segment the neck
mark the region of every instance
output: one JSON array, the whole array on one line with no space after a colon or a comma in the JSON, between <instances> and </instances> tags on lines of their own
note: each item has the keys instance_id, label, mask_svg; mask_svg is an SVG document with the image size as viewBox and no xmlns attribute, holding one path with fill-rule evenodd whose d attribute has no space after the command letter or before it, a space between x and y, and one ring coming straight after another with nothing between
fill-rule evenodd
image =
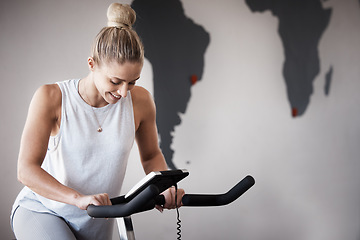
<instances>
[{"instance_id":1,"label":"neck","mask_svg":"<svg viewBox=\"0 0 360 240\"><path fill-rule=\"evenodd\" d=\"M88 104L93 107L99 108L108 105L108 104L103 98L96 87L94 83L93 78L90 74L88 76L80 80L78 88L78 91L82 99Z\"/></svg>"}]
</instances>

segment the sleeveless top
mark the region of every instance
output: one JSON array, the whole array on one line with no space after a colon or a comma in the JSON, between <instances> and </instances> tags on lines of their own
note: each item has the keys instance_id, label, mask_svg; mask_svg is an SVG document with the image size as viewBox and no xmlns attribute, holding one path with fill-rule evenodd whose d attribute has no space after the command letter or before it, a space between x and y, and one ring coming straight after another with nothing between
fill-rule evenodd
<instances>
[{"instance_id":1,"label":"sleeveless top","mask_svg":"<svg viewBox=\"0 0 360 240\"><path fill-rule=\"evenodd\" d=\"M128 158L135 139L135 131L134 116L131 95L129 91L126 98L122 98L115 104L110 104L100 108L93 108L82 99L77 91L79 79L57 83L62 93L62 108L60 129L58 135L50 137L47 152L42 167L44 169L61 183L85 195L101 193L108 193L110 198L119 196L126 169ZM94 219L88 216L87 212L74 206L47 199L31 191L28 187L23 187L14 204L11 217L17 207L21 206L33 211L53 214L64 219L72 229L78 239L111 239L114 220ZM103 132L98 132L98 122L102 123Z\"/></svg>"}]
</instances>

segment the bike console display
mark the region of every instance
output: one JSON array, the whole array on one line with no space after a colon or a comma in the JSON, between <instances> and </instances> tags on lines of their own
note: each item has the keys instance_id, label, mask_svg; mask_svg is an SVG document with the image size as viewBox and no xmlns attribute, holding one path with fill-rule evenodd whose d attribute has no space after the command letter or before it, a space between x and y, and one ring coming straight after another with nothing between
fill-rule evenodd
<instances>
[{"instance_id":1,"label":"bike console display","mask_svg":"<svg viewBox=\"0 0 360 240\"><path fill-rule=\"evenodd\" d=\"M166 171L152 172L147 175L140 181L125 195L125 199L129 201L130 200L132 199L144 190L149 186L152 185L156 186L159 190L160 193L164 191L170 187L175 185L178 182L190 174L188 172L187 170L170 170Z\"/></svg>"}]
</instances>

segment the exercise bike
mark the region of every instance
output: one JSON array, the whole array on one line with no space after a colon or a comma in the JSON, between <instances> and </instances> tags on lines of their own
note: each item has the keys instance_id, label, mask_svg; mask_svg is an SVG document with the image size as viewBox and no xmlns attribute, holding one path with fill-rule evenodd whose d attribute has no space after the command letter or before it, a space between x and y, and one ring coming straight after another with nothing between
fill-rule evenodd
<instances>
[{"instance_id":1,"label":"exercise bike","mask_svg":"<svg viewBox=\"0 0 360 240\"><path fill-rule=\"evenodd\" d=\"M125 195L111 199L112 205L108 206L96 206L92 205L88 206L87 211L88 215L95 218L120 218L118 222L120 236L120 240L135 240L135 236L131 216L133 214L155 209L155 205L165 205L165 200L164 196L160 194L168 188L174 186L177 190L177 183L189 175L188 170L167 170L169 171L152 172L147 175L139 182ZM182 199L182 206L194 206L198 207L215 206L221 206L226 205L234 201L255 184L255 180L252 176L248 175L226 193L222 194L185 194ZM179 224L179 212L178 215L178 239L181 239L181 232Z\"/></svg>"}]
</instances>

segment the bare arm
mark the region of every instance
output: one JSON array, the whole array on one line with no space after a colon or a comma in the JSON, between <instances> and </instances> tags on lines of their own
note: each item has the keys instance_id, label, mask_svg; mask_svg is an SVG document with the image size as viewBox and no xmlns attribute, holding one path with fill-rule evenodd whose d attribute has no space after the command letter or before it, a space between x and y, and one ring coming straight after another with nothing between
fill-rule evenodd
<instances>
[{"instance_id":1,"label":"bare arm","mask_svg":"<svg viewBox=\"0 0 360 240\"><path fill-rule=\"evenodd\" d=\"M159 147L158 142L158 137L156 123L156 111L154 102L150 94L144 88L136 87L132 92L134 107L135 119L136 125L136 139L138 146L142 165L146 174L150 173L152 171L158 171L167 170L168 168L163 155Z\"/></svg>"},{"instance_id":2,"label":"bare arm","mask_svg":"<svg viewBox=\"0 0 360 240\"><path fill-rule=\"evenodd\" d=\"M158 136L156 124L156 110L154 102L150 94L143 88L137 87L132 92L134 106L136 130L136 139L139 149L140 156L143 167L146 174L150 173L152 171L162 171L168 169L166 162L162 153L159 147L158 140ZM163 193L166 200L164 207L170 209L175 208L175 188L170 188ZM178 189L177 206L181 206L181 197L185 194L183 189ZM163 210L162 207L158 206L156 207L161 211Z\"/></svg>"},{"instance_id":3,"label":"bare arm","mask_svg":"<svg viewBox=\"0 0 360 240\"><path fill-rule=\"evenodd\" d=\"M82 209L86 209L89 204L102 205L106 205L110 203L106 194L90 196L85 196L74 190L62 184L44 170L41 166L45 157L47 149L49 137L57 133L60 125L61 111L61 92L57 84L41 86L36 92L30 104L28 115L22 135L18 160L18 180L32 190L40 195L50 199L69 204L74 205Z\"/></svg>"}]
</instances>

